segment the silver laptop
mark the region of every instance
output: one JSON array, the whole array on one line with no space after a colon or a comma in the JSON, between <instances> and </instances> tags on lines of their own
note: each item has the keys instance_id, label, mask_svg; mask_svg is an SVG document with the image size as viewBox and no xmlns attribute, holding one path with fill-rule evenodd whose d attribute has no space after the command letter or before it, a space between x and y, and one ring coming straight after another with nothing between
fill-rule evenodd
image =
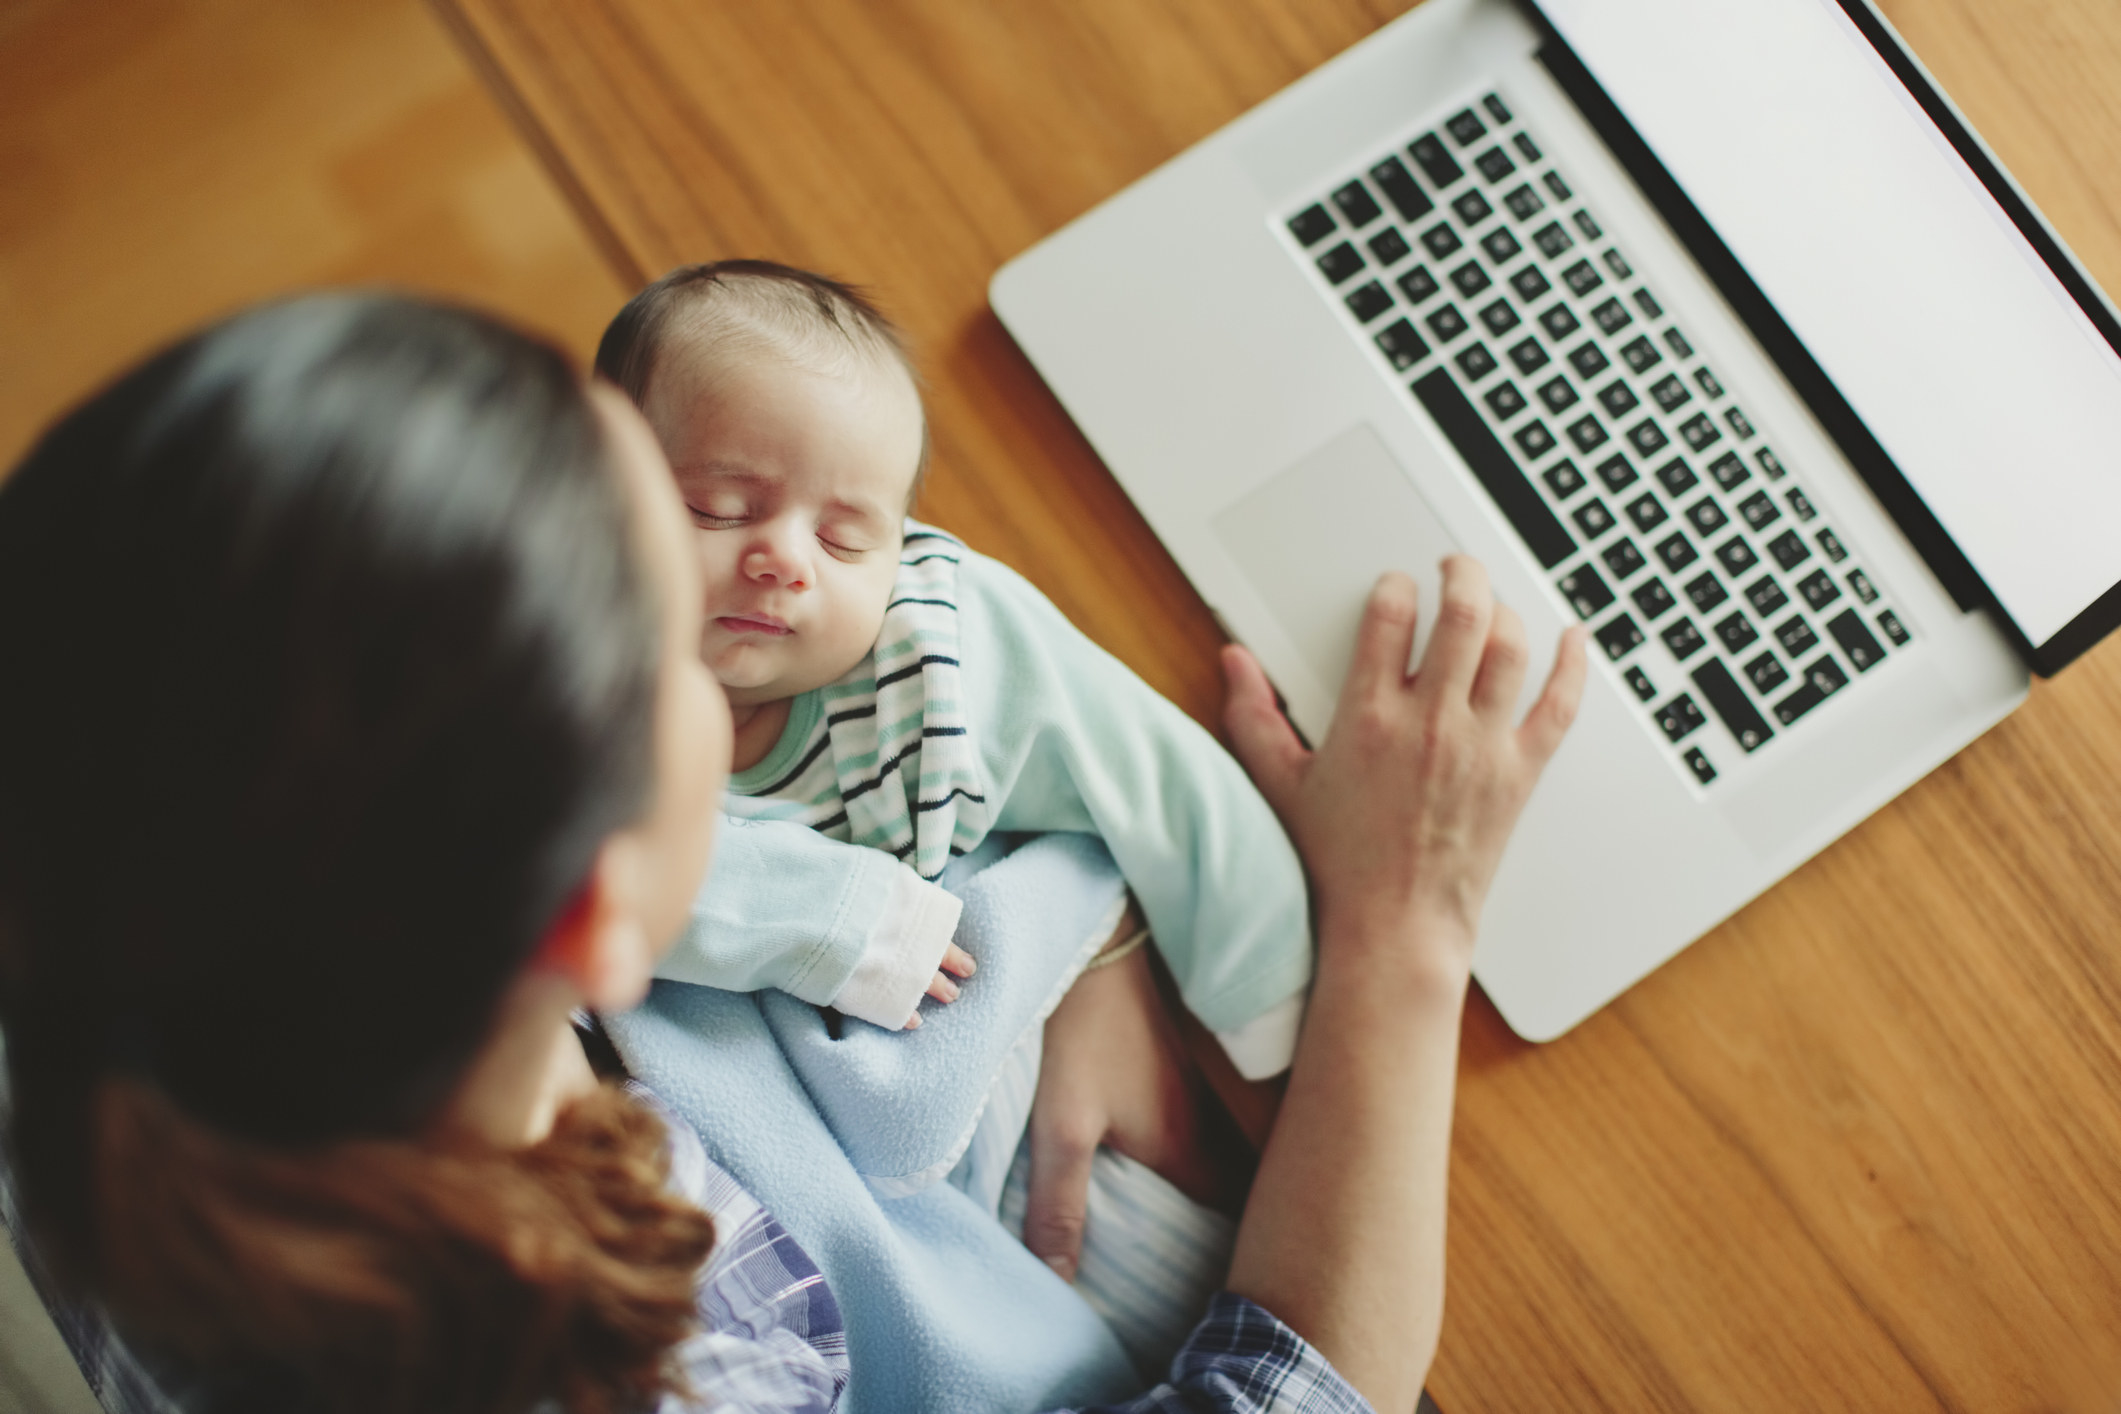
<instances>
[{"instance_id":1,"label":"silver laptop","mask_svg":"<svg viewBox=\"0 0 2121 1414\"><path fill-rule=\"evenodd\" d=\"M1367 587L1388 566L1413 574L1433 604L1439 558L1458 549L1482 559L1544 658L1568 623L1590 624L1594 670L1581 717L1516 834L1489 903L1475 973L1513 1028L1533 1040L1560 1035L1951 755L2022 701L2031 671L2052 672L2121 621L2121 332L2113 310L1865 0L1431 0L1008 264L992 282L991 303L1230 632L1259 654L1303 732L1324 733Z\"/></svg>"}]
</instances>

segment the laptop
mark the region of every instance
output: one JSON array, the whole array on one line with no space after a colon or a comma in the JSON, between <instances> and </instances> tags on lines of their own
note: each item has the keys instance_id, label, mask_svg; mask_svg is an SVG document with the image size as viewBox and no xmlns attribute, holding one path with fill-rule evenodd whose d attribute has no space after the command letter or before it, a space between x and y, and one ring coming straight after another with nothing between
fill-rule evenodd
<instances>
[{"instance_id":1,"label":"laptop","mask_svg":"<svg viewBox=\"0 0 2121 1414\"><path fill-rule=\"evenodd\" d=\"M992 280L991 304L1232 635L1259 655L1305 735L1325 732L1367 588L1388 567L1410 572L1433 605L1443 555L1478 556L1546 659L1568 624L1590 625L1592 672L1581 714L1514 836L1488 902L1474 973L1514 1030L1540 1041L1565 1032L1971 741L2121 618L2121 325L2108 302L1866 0L1430 0L1009 263Z\"/></svg>"}]
</instances>

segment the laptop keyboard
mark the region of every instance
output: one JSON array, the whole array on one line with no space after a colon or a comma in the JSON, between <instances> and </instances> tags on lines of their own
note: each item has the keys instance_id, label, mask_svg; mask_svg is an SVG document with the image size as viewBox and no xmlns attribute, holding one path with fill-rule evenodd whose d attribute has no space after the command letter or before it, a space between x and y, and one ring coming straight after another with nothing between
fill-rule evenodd
<instances>
[{"instance_id":1,"label":"laptop keyboard","mask_svg":"<svg viewBox=\"0 0 2121 1414\"><path fill-rule=\"evenodd\" d=\"M1494 93L1345 180L1286 221L1322 286L1449 440L1577 616L1649 722L1703 787L1739 757L1757 752L1912 639L1910 630L1848 540L1827 519L1532 134Z\"/></svg>"}]
</instances>

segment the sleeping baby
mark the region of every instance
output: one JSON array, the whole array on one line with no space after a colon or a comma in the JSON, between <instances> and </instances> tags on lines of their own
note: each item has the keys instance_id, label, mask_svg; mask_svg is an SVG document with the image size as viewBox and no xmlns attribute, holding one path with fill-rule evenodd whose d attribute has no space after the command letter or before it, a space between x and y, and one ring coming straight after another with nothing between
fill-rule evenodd
<instances>
[{"instance_id":1,"label":"sleeping baby","mask_svg":"<svg viewBox=\"0 0 2121 1414\"><path fill-rule=\"evenodd\" d=\"M1214 739L1076 629L1021 576L908 516L926 467L926 422L914 372L894 329L856 289L766 261L729 261L675 270L636 295L605 332L596 367L634 398L661 441L696 527L707 598L701 654L726 690L737 722L725 832L686 936L662 964L660 976L732 990L775 988L885 1028L914 1027L923 995L951 1001L974 964L953 942L959 902L936 882L947 864L994 832L1084 831L1101 837L1125 878L1183 998L1250 1080L1277 1073L1290 1062L1312 959L1304 883L1295 854L1264 800Z\"/></svg>"}]
</instances>

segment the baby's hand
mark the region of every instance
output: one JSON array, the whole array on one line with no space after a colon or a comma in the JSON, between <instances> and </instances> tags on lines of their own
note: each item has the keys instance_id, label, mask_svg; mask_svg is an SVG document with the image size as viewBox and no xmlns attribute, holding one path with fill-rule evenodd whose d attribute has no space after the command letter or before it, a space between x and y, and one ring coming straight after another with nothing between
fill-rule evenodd
<instances>
[{"instance_id":1,"label":"baby's hand","mask_svg":"<svg viewBox=\"0 0 2121 1414\"><path fill-rule=\"evenodd\" d=\"M976 970L976 963L970 955L954 944L948 944L939 969L925 992L927 996L945 1004L956 1000L961 993L960 981L970 978ZM922 1023L917 1011L908 1021L904 1029L917 1029Z\"/></svg>"}]
</instances>

